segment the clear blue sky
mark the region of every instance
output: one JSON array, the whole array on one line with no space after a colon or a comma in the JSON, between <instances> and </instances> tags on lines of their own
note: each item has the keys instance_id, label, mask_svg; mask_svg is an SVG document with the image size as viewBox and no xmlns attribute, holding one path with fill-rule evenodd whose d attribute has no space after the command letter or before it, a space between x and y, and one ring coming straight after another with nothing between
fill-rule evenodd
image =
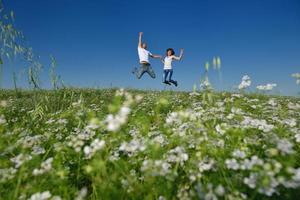
<instances>
[{"instance_id":1,"label":"clear blue sky","mask_svg":"<svg viewBox=\"0 0 300 200\"><path fill-rule=\"evenodd\" d=\"M41 56L41 60L45 66L42 76L43 87L50 87L48 75L49 67L49 55L53 54L57 59L58 67L57 71L68 85L83 87L106 87L110 86L129 87L149 89L163 89L161 78L163 65L157 60L152 60L152 64L158 77L153 80L146 75L140 80L136 80L130 72L133 66L138 66L137 45L139 31L144 31L144 39L148 44L148 48L152 53L164 54L166 48L172 47L178 52L181 47L185 49L185 55L183 61L174 63L174 77L179 83L178 90L191 90L194 83L198 83L206 61L211 60L213 56L221 56L222 62L223 84L217 82L214 73L209 74L217 89L232 89L233 85L238 85L243 75L248 74L252 79L253 85L271 83L277 83L282 94L294 95L299 89L290 74L300 71L300 0L195 0L167 1L155 0L149 1L133 0L127 1L119 0L4 0L5 7L9 10L14 10L16 17L16 26L23 31L34 51ZM11 69L19 71L27 67L17 62L9 69L5 69L4 87L12 87ZM28 87L25 78L20 78L19 85L23 87Z\"/></svg>"}]
</instances>

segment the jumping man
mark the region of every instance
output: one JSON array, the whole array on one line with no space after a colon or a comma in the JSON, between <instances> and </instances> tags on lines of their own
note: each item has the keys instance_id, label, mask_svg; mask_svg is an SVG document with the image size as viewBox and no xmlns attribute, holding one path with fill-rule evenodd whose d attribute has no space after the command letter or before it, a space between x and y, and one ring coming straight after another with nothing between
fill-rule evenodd
<instances>
[{"instance_id":1,"label":"jumping man","mask_svg":"<svg viewBox=\"0 0 300 200\"><path fill-rule=\"evenodd\" d=\"M144 42L142 42L142 38L143 32L140 32L139 35L138 52L140 63L140 68L138 69L135 67L132 72L134 74L135 74L138 79L140 79L146 71L154 80L155 76L156 78L155 73L150 64L149 60L149 56L153 58L157 58L161 59L163 57L159 55L154 55L150 53L147 49L147 44Z\"/></svg>"}]
</instances>

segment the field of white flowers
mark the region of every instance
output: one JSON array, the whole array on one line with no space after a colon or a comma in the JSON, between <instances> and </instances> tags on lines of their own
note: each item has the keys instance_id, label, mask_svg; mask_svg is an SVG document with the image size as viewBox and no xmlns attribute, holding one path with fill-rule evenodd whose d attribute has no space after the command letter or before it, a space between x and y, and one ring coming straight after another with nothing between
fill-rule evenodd
<instances>
[{"instance_id":1,"label":"field of white flowers","mask_svg":"<svg viewBox=\"0 0 300 200\"><path fill-rule=\"evenodd\" d=\"M29 199L33 200L86 199L228 199L296 199L300 194L300 98L257 95L253 94L209 93L159 92L109 89L97 90L64 89L53 91L24 91L17 93L3 89L0 94L0 199Z\"/></svg>"}]
</instances>

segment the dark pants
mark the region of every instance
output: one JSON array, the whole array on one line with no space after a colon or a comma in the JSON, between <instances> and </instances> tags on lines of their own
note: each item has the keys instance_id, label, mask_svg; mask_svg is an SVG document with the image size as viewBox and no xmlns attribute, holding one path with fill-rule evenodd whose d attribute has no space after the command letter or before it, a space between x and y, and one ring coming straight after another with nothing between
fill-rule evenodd
<instances>
[{"instance_id":1,"label":"dark pants","mask_svg":"<svg viewBox=\"0 0 300 200\"><path fill-rule=\"evenodd\" d=\"M156 76L154 71L149 63L141 63L141 65L139 69L138 70L137 68L135 73L137 78L140 79L143 75L143 74L147 72L150 76L150 77L154 79Z\"/></svg>"},{"instance_id":2,"label":"dark pants","mask_svg":"<svg viewBox=\"0 0 300 200\"><path fill-rule=\"evenodd\" d=\"M175 84L177 82L173 80L172 81L173 69L166 69L165 71L164 69L163 76L163 82L169 81L170 82Z\"/></svg>"}]
</instances>

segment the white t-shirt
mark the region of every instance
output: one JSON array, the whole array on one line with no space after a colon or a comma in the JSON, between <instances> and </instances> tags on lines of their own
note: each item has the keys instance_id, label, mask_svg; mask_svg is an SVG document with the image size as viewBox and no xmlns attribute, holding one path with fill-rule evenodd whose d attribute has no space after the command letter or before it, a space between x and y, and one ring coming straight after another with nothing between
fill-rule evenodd
<instances>
[{"instance_id":1,"label":"white t-shirt","mask_svg":"<svg viewBox=\"0 0 300 200\"><path fill-rule=\"evenodd\" d=\"M140 61L141 62L145 62L150 63L149 60L149 56L152 56L152 54L147 50L143 48L139 47L138 48L138 53Z\"/></svg>"},{"instance_id":2,"label":"white t-shirt","mask_svg":"<svg viewBox=\"0 0 300 200\"><path fill-rule=\"evenodd\" d=\"M172 61L173 57L171 56L166 56L164 60L164 69L172 69Z\"/></svg>"}]
</instances>

